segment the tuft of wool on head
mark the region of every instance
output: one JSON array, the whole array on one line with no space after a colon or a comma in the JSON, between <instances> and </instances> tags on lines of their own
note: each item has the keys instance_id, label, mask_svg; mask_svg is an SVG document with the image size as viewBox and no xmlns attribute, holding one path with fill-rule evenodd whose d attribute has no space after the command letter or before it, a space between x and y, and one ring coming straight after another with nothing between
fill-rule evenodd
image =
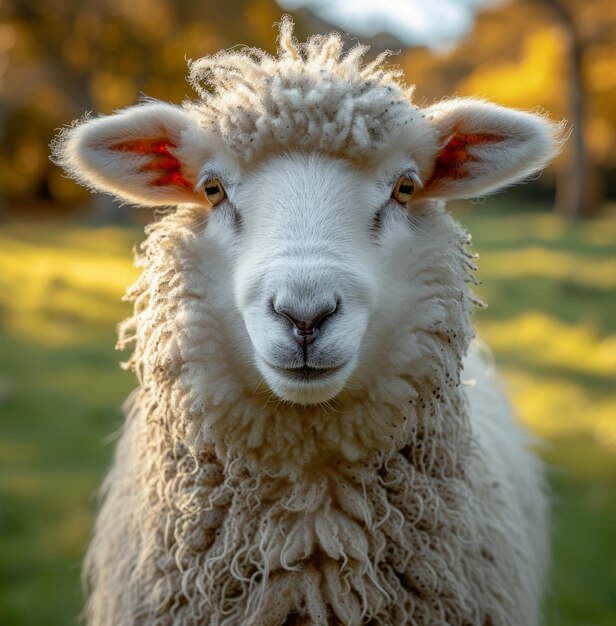
<instances>
[{"instance_id":1,"label":"tuft of wool on head","mask_svg":"<svg viewBox=\"0 0 616 626\"><path fill-rule=\"evenodd\" d=\"M385 60L393 53L386 51L369 64L362 63L368 47L359 44L344 55L342 39L338 33L314 36L305 43L298 43L293 36L293 22L289 16L284 16L280 25L278 56L275 57L259 49L247 48L237 51L223 51L190 63L190 82L203 100L193 105L204 127L217 130L224 141L238 156L248 162L275 149L296 148L300 137L302 149L321 151L353 158L378 151L390 138L420 114L412 102L413 89L403 86L401 69L385 65Z\"/></svg>"}]
</instances>

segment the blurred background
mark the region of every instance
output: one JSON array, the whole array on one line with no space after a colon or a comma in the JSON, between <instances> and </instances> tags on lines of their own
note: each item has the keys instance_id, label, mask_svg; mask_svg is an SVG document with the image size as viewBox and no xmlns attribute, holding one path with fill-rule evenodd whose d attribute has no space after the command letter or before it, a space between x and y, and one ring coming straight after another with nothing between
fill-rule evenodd
<instances>
[{"instance_id":1,"label":"blurred background","mask_svg":"<svg viewBox=\"0 0 616 626\"><path fill-rule=\"evenodd\" d=\"M294 15L298 38L335 29L372 46L371 56L387 48L401 51L392 61L404 69L408 83L417 83L416 102L427 105L447 95L480 96L504 105L543 111L556 119L566 118L572 130L565 152L540 178L479 203L458 203L451 208L473 234L483 284L478 290L490 307L475 314L479 332L493 349L520 417L545 443L537 448L548 464L553 497L553 569L545 606L548 626L614 626L616 617L616 3L610 0L239 0L0 0L0 625L63 626L77 622L82 600L78 575L95 508L94 492L113 453L113 434L121 424L120 404L136 381L116 365L123 355L114 352L115 324L129 313L121 293L136 277L130 253L151 213L116 205L109 197L88 195L48 161L48 144L59 128L88 111L105 114L136 102L142 94L176 103L194 95L185 79L187 61L240 43L274 51L276 31L272 26L285 11Z\"/></svg>"}]
</instances>

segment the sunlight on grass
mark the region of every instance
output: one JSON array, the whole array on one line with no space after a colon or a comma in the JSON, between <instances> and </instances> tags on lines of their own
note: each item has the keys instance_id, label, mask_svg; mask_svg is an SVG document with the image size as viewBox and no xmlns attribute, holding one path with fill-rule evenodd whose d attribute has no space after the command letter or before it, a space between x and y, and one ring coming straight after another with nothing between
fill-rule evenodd
<instances>
[{"instance_id":1,"label":"sunlight on grass","mask_svg":"<svg viewBox=\"0 0 616 626\"><path fill-rule=\"evenodd\" d=\"M463 204L458 207L453 203L453 209L464 213L472 224L470 228L474 241L480 247L490 244L504 244L508 247L519 242L526 242L530 239L535 239L545 243L563 243L570 253L581 244L589 244L595 247L606 247L613 251L616 240L616 205L606 208L604 216L580 223L573 224L553 213L550 206L546 206L546 211L539 213L521 213L519 200L510 200L501 196L496 196L474 205ZM480 218L475 217L479 212Z\"/></svg>"},{"instance_id":2,"label":"sunlight on grass","mask_svg":"<svg viewBox=\"0 0 616 626\"><path fill-rule=\"evenodd\" d=\"M563 378L538 378L518 369L506 368L503 371L507 381L507 389L520 418L540 437L548 439L566 435L579 434L589 434L600 444L616 453L616 393L598 398L582 386Z\"/></svg>"},{"instance_id":3,"label":"sunlight on grass","mask_svg":"<svg viewBox=\"0 0 616 626\"><path fill-rule=\"evenodd\" d=\"M616 456L616 336L601 336L596 329L582 323L575 325L567 324L545 314L533 312L507 320L490 320L482 323L480 333L502 362L509 363L500 370L506 381L506 390L514 405L519 418L540 438L549 440L584 437L595 442L606 454ZM558 460L562 465L573 467L577 473L592 474L607 470L585 460L581 462L579 455L568 455Z\"/></svg>"},{"instance_id":4,"label":"sunlight on grass","mask_svg":"<svg viewBox=\"0 0 616 626\"><path fill-rule=\"evenodd\" d=\"M482 252L478 262L483 279L528 276L539 276L557 280L565 280L588 286L604 288L616 287L616 259L592 260L573 254L543 249L539 247L534 246L518 250L510 250L502 252Z\"/></svg>"},{"instance_id":5,"label":"sunlight on grass","mask_svg":"<svg viewBox=\"0 0 616 626\"><path fill-rule=\"evenodd\" d=\"M124 247L119 244L126 239L126 230L104 228L102 232L77 230L49 240L41 240L40 233L27 234L21 226L0 235L0 266L4 269L0 276L0 306L3 310L5 327L13 334L46 345L59 345L84 340L83 328L116 323L128 314L131 309L120 301L126 287L136 279L137 271L129 261L130 246ZM82 250L90 245L95 251Z\"/></svg>"},{"instance_id":6,"label":"sunlight on grass","mask_svg":"<svg viewBox=\"0 0 616 626\"><path fill-rule=\"evenodd\" d=\"M576 325L566 324L550 316L536 312L529 313L506 321L492 321L483 327L482 336L496 352L505 352L518 355L528 361L538 365L565 368L575 372L604 375L616 378L616 335L601 337L594 328L582 323Z\"/></svg>"}]
</instances>

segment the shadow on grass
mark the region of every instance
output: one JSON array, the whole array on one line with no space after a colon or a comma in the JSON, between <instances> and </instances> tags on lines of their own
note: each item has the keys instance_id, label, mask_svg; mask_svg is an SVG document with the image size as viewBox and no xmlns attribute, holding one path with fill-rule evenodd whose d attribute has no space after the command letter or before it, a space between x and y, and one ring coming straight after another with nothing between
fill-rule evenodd
<instances>
[{"instance_id":1,"label":"shadow on grass","mask_svg":"<svg viewBox=\"0 0 616 626\"><path fill-rule=\"evenodd\" d=\"M595 394L595 398L615 392L614 376L606 374L589 373L566 365L546 365L542 363L535 363L514 352L509 353L505 350L500 350L498 355L497 364L499 368L514 367L534 376L539 383L543 380L554 378L561 379L577 386L581 386Z\"/></svg>"}]
</instances>

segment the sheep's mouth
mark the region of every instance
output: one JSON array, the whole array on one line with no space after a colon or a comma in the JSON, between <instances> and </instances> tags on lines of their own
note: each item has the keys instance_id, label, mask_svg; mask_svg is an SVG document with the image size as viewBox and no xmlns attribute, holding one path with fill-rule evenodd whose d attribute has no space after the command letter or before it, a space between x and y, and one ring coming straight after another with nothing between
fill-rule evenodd
<instances>
[{"instance_id":1,"label":"sheep's mouth","mask_svg":"<svg viewBox=\"0 0 616 626\"><path fill-rule=\"evenodd\" d=\"M262 360L260 368L271 390L282 400L295 404L307 406L330 400L339 394L344 387L348 375L354 364L353 360L334 365L323 364L318 367L307 365L296 367L284 367L280 365L275 365Z\"/></svg>"},{"instance_id":2,"label":"sheep's mouth","mask_svg":"<svg viewBox=\"0 0 616 626\"><path fill-rule=\"evenodd\" d=\"M287 368L276 366L272 366L276 371L288 378L301 381L305 381L325 378L338 371L344 366L341 365L327 368L317 368L309 366L305 366L297 368Z\"/></svg>"}]
</instances>

